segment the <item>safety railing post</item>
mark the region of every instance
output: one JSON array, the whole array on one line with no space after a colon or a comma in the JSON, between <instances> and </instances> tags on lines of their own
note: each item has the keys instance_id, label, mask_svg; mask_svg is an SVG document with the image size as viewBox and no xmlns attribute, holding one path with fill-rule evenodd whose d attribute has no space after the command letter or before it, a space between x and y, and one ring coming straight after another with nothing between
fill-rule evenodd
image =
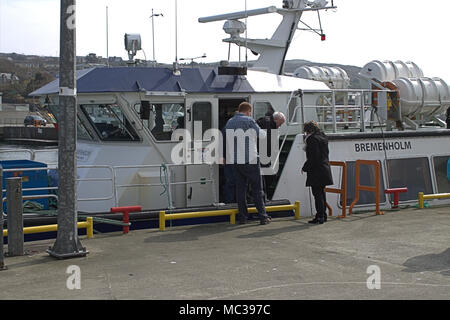
<instances>
[{"instance_id":1,"label":"safety railing post","mask_svg":"<svg viewBox=\"0 0 450 320\"><path fill-rule=\"evenodd\" d=\"M418 207L422 209L423 207L424 209L424 200L441 199L446 199L450 198L450 193L431 194L424 195L423 192L419 192L418 197L419 202Z\"/></svg>"},{"instance_id":2,"label":"safety railing post","mask_svg":"<svg viewBox=\"0 0 450 320\"><path fill-rule=\"evenodd\" d=\"M236 214L230 214L230 224L235 225L236 223Z\"/></svg>"},{"instance_id":3,"label":"safety railing post","mask_svg":"<svg viewBox=\"0 0 450 320\"><path fill-rule=\"evenodd\" d=\"M24 255L24 243L23 220L22 177L17 177L15 178L10 178L6 179L7 210L8 238L8 252L9 256L19 256Z\"/></svg>"},{"instance_id":4,"label":"safety railing post","mask_svg":"<svg viewBox=\"0 0 450 320\"><path fill-rule=\"evenodd\" d=\"M332 114L333 124L333 133L336 133L337 131L337 126L336 105L336 99L335 92L333 89L332 94L332 110L333 116Z\"/></svg>"},{"instance_id":5,"label":"safety railing post","mask_svg":"<svg viewBox=\"0 0 450 320\"><path fill-rule=\"evenodd\" d=\"M93 218L91 217L87 217L86 220L87 225L86 230L87 238L92 238L93 236L94 231L93 226Z\"/></svg>"},{"instance_id":6,"label":"safety railing post","mask_svg":"<svg viewBox=\"0 0 450 320\"><path fill-rule=\"evenodd\" d=\"M0 271L5 269L6 268L4 262L4 252L3 248L4 246L3 227L4 222L3 215L3 203L1 203L0 208L0 235L1 239L0 244ZM1 165L0 164L0 194L2 198L3 196L3 169Z\"/></svg>"},{"instance_id":7,"label":"safety railing post","mask_svg":"<svg viewBox=\"0 0 450 320\"><path fill-rule=\"evenodd\" d=\"M222 210L202 211L197 212L193 212L173 213L166 215L166 211L159 211L159 227L160 231L165 231L165 224L167 220L188 219L192 218L209 217L228 215L230 216L230 224L234 225L236 222L236 214L239 214L238 209L226 209ZM266 206L266 212L272 212L289 210L294 212L296 220L300 218L300 202L296 200L295 204L272 206ZM256 207L247 208L249 213L258 213Z\"/></svg>"},{"instance_id":8,"label":"safety railing post","mask_svg":"<svg viewBox=\"0 0 450 320\"><path fill-rule=\"evenodd\" d=\"M214 181L214 166L213 164L209 164L209 177L212 182L212 189L213 201L213 205L217 205L219 203L216 190L216 185Z\"/></svg>"},{"instance_id":9,"label":"safety railing post","mask_svg":"<svg viewBox=\"0 0 450 320\"><path fill-rule=\"evenodd\" d=\"M159 227L160 231L164 231L165 229L165 211L160 211L159 214Z\"/></svg>"},{"instance_id":10,"label":"safety railing post","mask_svg":"<svg viewBox=\"0 0 450 320\"><path fill-rule=\"evenodd\" d=\"M111 214L112 213L122 213L123 215L123 233L125 234L129 233L129 227L130 223L129 218L129 213L132 212L138 212L142 211L142 207L140 206L126 206L124 207L114 207L110 209Z\"/></svg>"},{"instance_id":11,"label":"safety railing post","mask_svg":"<svg viewBox=\"0 0 450 320\"><path fill-rule=\"evenodd\" d=\"M300 219L300 201L296 201L294 205L295 219Z\"/></svg>"},{"instance_id":12,"label":"safety railing post","mask_svg":"<svg viewBox=\"0 0 450 320\"><path fill-rule=\"evenodd\" d=\"M379 199L380 193L380 185L381 181L380 180L381 170L379 162L374 160L356 160L355 167L355 198L349 208L349 213L351 216L354 205L359 201L359 195L361 190L366 191L373 192L375 193L376 215L382 215L385 213L380 210L380 203ZM376 181L375 186L368 186L360 185L360 165L374 165L376 169L376 178L375 176Z\"/></svg>"},{"instance_id":13,"label":"safety railing post","mask_svg":"<svg viewBox=\"0 0 450 320\"><path fill-rule=\"evenodd\" d=\"M361 91L360 94L360 122L361 122L360 126L361 126L360 130L361 132L365 132L365 117L364 112L365 114L364 97L364 91Z\"/></svg>"},{"instance_id":14,"label":"safety railing post","mask_svg":"<svg viewBox=\"0 0 450 320\"><path fill-rule=\"evenodd\" d=\"M331 162L329 162L331 166L341 166L342 168L342 179L341 177L342 182L341 187L340 189L334 188L325 188L325 192L334 193L340 194L342 199L343 199L342 204L342 214L337 218L345 218L346 216L346 210L347 188L347 167L345 162L329 161ZM329 216L332 216L332 209L331 207L327 202L326 205L329 211Z\"/></svg>"}]
</instances>

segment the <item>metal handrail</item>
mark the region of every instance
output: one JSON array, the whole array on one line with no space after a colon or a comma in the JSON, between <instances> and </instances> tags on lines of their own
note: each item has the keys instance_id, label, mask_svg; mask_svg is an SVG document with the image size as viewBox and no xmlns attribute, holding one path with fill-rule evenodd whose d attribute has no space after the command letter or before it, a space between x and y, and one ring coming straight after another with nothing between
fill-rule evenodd
<instances>
[{"instance_id":1,"label":"metal handrail","mask_svg":"<svg viewBox=\"0 0 450 320\"><path fill-rule=\"evenodd\" d=\"M36 155L37 153L54 152L56 151L57 153L57 149L44 149L40 150L22 149L0 149L0 153L8 153L12 152L17 153L24 152L29 153L30 157L29 161L30 160L34 161L36 159Z\"/></svg>"},{"instance_id":2,"label":"metal handrail","mask_svg":"<svg viewBox=\"0 0 450 320\"><path fill-rule=\"evenodd\" d=\"M164 185L162 183L154 184L116 184L117 178L117 171L121 169L131 169L154 168L160 168L161 165L127 165L119 166L97 165L82 165L76 167L79 169L94 169L102 168L110 170L111 174L111 177L103 178L80 178L76 179L77 182L96 181L111 181L111 194L105 197L93 198L78 198L77 201L104 201L113 199L115 206L118 206L118 189L128 187L160 187ZM176 185L201 184L208 183L214 184L215 180L213 178L211 170L210 173L210 179L186 181L173 182L169 179L168 183L169 187L168 193L170 192L171 186ZM23 172L32 171L46 171L50 169L48 167L40 168L22 168L4 169L3 172L15 172L19 171ZM213 163L195 163L193 164L167 164L167 168L176 167L183 167L197 165L208 165L211 167ZM31 188L24 188L23 192L31 191L54 190L58 190L58 187L52 187ZM213 195L215 203L217 203L217 196L214 191ZM6 188L1 191L6 193ZM45 195L50 197L53 195Z\"/></svg>"},{"instance_id":3,"label":"metal handrail","mask_svg":"<svg viewBox=\"0 0 450 320\"><path fill-rule=\"evenodd\" d=\"M89 178L75 179L79 182L88 181L111 181L111 185L112 187L110 196L101 198L91 198L77 199L77 201L104 201L113 199L114 203L118 202L117 201L115 190L115 184L116 182L114 173L114 169L112 166L106 165L80 165L82 166L77 166L77 169L99 169L97 168L109 169L111 172L111 178Z\"/></svg>"},{"instance_id":4,"label":"metal handrail","mask_svg":"<svg viewBox=\"0 0 450 320\"><path fill-rule=\"evenodd\" d=\"M58 201L58 197L56 195L52 194L47 194L45 195L36 195L22 196L22 200L42 199L49 198L55 198L57 202ZM1 206L3 209L3 204L7 199L7 197L2 197L1 202ZM7 218L7 214L6 212L2 212L3 217Z\"/></svg>"},{"instance_id":5,"label":"metal handrail","mask_svg":"<svg viewBox=\"0 0 450 320\"><path fill-rule=\"evenodd\" d=\"M81 165L76 168L87 169L96 169L100 168L109 169L111 172L111 178L80 178L76 179L77 182L90 181L111 181L112 188L111 191L111 195L105 197L97 198L85 198L77 199L77 201L104 201L112 199L115 197L114 187L115 185L115 181L113 173L113 167L106 165ZM44 171L58 169L56 168L41 167L39 168L21 168L3 169L3 172L15 172L19 171L23 172L32 171ZM58 190L58 187L52 187L48 187L32 188L23 188L22 190L23 192L30 191L54 190ZM6 192L6 189L3 189L2 192ZM116 202L115 198L113 202Z\"/></svg>"},{"instance_id":6,"label":"metal handrail","mask_svg":"<svg viewBox=\"0 0 450 320\"><path fill-rule=\"evenodd\" d=\"M313 94L331 94L332 101L331 102L325 97L326 102L328 102L329 106L323 105L316 105L304 106L302 103L301 106L297 106L294 111L294 115L298 108L301 108L303 115L304 111L304 108L312 108L316 109L325 108L331 108L331 114L333 121L326 121L318 122L318 124L331 124L333 127L333 132L337 132L337 125L356 124L360 124L360 130L365 131L366 125L372 125L377 122L375 120L371 121L365 121L364 116L365 111L369 110L371 106L365 104L365 97L370 94L382 92L390 93L391 92L396 92L392 90L366 89L331 89L327 90L302 90L303 95L308 93ZM362 99L359 99L359 105L336 105L336 93L354 93L358 95ZM342 110L361 111L359 116L360 120L356 122L354 121L337 121L337 112Z\"/></svg>"},{"instance_id":7,"label":"metal handrail","mask_svg":"<svg viewBox=\"0 0 450 320\"><path fill-rule=\"evenodd\" d=\"M172 182L171 181L170 169L168 176L168 191L167 189L169 200L169 210L174 208L172 205L171 186L176 185L181 185L198 184L209 183L214 184L215 182L211 169L214 164L212 163L194 163L190 164L164 164L169 169L172 167L183 167L201 165L208 165L210 168L210 179L200 180ZM115 185L115 200L116 198L115 206L118 206L118 197L117 192L119 188L132 187L164 187L163 183L150 183L148 184L136 183L134 184L123 184ZM121 169L130 169L161 168L161 165L124 165L120 166L113 166L114 180L117 181L117 171ZM213 195L214 201L213 205L217 203L217 196L215 192L215 188L213 188Z\"/></svg>"}]
</instances>

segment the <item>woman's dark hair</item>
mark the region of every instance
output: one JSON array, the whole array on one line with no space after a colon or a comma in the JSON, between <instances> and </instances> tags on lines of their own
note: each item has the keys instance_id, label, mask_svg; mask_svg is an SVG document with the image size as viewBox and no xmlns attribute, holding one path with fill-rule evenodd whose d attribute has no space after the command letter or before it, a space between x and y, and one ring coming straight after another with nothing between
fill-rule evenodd
<instances>
[{"instance_id":1,"label":"woman's dark hair","mask_svg":"<svg viewBox=\"0 0 450 320\"><path fill-rule=\"evenodd\" d=\"M320 132L320 129L317 123L318 122L313 121L309 121L304 124L303 131L307 133L311 133Z\"/></svg>"}]
</instances>

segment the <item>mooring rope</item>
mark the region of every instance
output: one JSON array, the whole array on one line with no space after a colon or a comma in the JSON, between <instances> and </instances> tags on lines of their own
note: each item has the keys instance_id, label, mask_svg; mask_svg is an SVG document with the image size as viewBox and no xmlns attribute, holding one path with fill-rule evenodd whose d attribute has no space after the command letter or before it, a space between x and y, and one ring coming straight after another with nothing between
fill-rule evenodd
<instances>
[{"instance_id":1,"label":"mooring rope","mask_svg":"<svg viewBox=\"0 0 450 320\"><path fill-rule=\"evenodd\" d=\"M168 191L169 186L168 177L167 168L166 164L162 163L160 167L160 182L164 190L163 191L160 195L160 196L167 192L168 206L169 209L171 205L170 202L171 202L170 195ZM163 179L163 173L164 175L164 182Z\"/></svg>"}]
</instances>

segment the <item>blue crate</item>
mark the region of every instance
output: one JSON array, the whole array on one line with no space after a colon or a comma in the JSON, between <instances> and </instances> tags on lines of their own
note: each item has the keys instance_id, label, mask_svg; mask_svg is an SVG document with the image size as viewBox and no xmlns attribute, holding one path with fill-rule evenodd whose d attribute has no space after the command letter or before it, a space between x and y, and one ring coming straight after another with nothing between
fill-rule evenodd
<instances>
[{"instance_id":1,"label":"blue crate","mask_svg":"<svg viewBox=\"0 0 450 320\"><path fill-rule=\"evenodd\" d=\"M6 189L6 179L14 177L22 177L22 188L40 188L49 186L49 180L47 170L34 170L30 171L3 172L3 189ZM3 169L38 168L46 168L47 164L39 162L28 160L3 160L5 161L0 161L0 165L2 165ZM40 191L24 191L23 194L24 196L29 195L45 195L49 193L48 190L44 190ZM37 199L29 200L39 203L43 205L44 209L49 209L49 202L47 198L43 199ZM7 212L6 201L4 202L3 207L4 212ZM6 197L6 192L2 192L2 197Z\"/></svg>"},{"instance_id":2,"label":"blue crate","mask_svg":"<svg viewBox=\"0 0 450 320\"><path fill-rule=\"evenodd\" d=\"M450 182L450 156L447 163L447 178Z\"/></svg>"}]
</instances>

